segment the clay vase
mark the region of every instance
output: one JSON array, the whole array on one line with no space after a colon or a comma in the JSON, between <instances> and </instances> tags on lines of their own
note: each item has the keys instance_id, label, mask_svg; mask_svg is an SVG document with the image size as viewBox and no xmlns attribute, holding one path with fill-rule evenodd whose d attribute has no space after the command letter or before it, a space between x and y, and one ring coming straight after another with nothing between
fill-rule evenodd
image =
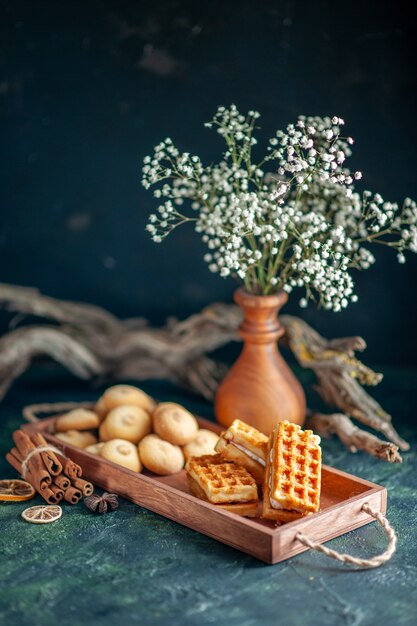
<instances>
[{"instance_id":1,"label":"clay vase","mask_svg":"<svg viewBox=\"0 0 417 626\"><path fill-rule=\"evenodd\" d=\"M244 347L239 357L220 385L215 400L215 410L217 421L227 428L237 417L268 435L277 422L285 420L302 425L305 419L306 405L305 396L301 386L279 352L277 341L284 332L277 319L277 313L289 298L284 290L269 296L252 295L241 288L234 293L235 302L243 309L244 319L238 331L244 341Z\"/></svg>"}]
</instances>

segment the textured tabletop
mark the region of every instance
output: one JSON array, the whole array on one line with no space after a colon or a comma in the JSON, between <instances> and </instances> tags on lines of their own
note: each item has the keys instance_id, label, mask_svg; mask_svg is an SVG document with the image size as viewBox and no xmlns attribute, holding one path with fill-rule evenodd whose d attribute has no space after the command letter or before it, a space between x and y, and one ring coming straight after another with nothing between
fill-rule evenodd
<instances>
[{"instance_id":1,"label":"textured tabletop","mask_svg":"<svg viewBox=\"0 0 417 626\"><path fill-rule=\"evenodd\" d=\"M19 516L28 503L0 503L0 623L4 626L49 625L120 624L124 626L155 624L251 626L257 624L374 626L417 624L417 524L416 401L417 371L396 369L385 371L385 380L374 393L392 415L401 435L412 443L412 451L404 455L404 464L392 466L372 459L363 454L349 454L336 439L322 443L325 463L386 486L388 490L388 516L399 535L398 549L391 562L378 569L358 572L316 553L308 552L274 566L267 566L244 554L123 500L118 511L104 516L93 516L81 502L75 506L64 505L63 518L55 524L38 526L25 523ZM42 368L16 384L0 408L0 477L14 477L15 473L4 460L4 454L11 446L11 432L21 424L21 407L32 402L94 399L101 393L56 370ZM330 547L357 555L373 555L386 549L386 541L381 529L373 523L329 542ZM166 383L153 383L142 386L160 399L175 400L206 417L212 417L212 406L175 390ZM41 503L39 497L29 504Z\"/></svg>"}]
</instances>

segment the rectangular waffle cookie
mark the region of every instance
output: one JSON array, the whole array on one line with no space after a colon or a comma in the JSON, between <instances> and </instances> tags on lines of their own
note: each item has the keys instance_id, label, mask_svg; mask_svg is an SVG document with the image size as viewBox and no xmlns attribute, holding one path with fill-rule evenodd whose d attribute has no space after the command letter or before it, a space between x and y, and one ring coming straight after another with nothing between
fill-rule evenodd
<instances>
[{"instance_id":1,"label":"rectangular waffle cookie","mask_svg":"<svg viewBox=\"0 0 417 626\"><path fill-rule=\"evenodd\" d=\"M288 422L281 422L276 427L269 438L267 464L265 475L262 517L282 521L289 521L309 513L315 512L319 509L321 480L321 459L320 438L310 430L303 431L299 426Z\"/></svg>"},{"instance_id":2,"label":"rectangular waffle cookie","mask_svg":"<svg viewBox=\"0 0 417 626\"><path fill-rule=\"evenodd\" d=\"M250 503L253 505L258 502L258 495L256 483L253 478L245 468L226 461L219 455L206 455L199 457L191 457L186 464L186 470L192 486L194 483L196 486L193 490L199 497L204 496L204 499L213 504L235 504Z\"/></svg>"},{"instance_id":3,"label":"rectangular waffle cookie","mask_svg":"<svg viewBox=\"0 0 417 626\"><path fill-rule=\"evenodd\" d=\"M227 430L223 432L219 440L216 445L215 449L224 459L238 464L246 468L252 475L259 484L263 484L266 459L266 450L268 439L264 434L240 420L236 419Z\"/></svg>"},{"instance_id":4,"label":"rectangular waffle cookie","mask_svg":"<svg viewBox=\"0 0 417 626\"><path fill-rule=\"evenodd\" d=\"M241 516L248 517L255 517L258 512L258 501L251 502L214 504L213 506L222 510L226 510ZM188 479L191 492L197 497L202 500L208 502L204 492L194 480L188 476Z\"/></svg>"}]
</instances>

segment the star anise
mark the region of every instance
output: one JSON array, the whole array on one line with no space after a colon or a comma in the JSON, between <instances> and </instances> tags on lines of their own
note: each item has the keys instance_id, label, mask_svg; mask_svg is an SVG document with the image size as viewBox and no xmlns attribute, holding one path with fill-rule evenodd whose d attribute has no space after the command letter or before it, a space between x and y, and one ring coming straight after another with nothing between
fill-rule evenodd
<instances>
[{"instance_id":1,"label":"star anise","mask_svg":"<svg viewBox=\"0 0 417 626\"><path fill-rule=\"evenodd\" d=\"M88 497L84 498L84 502L89 510L95 513L101 514L115 510L119 507L118 496L112 493L104 492L101 496L94 494Z\"/></svg>"}]
</instances>

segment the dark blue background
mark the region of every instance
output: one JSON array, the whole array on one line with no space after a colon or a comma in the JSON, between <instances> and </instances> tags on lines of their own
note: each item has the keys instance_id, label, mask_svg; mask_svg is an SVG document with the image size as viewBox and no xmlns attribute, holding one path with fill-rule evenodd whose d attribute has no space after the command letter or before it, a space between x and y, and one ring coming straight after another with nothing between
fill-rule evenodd
<instances>
[{"instance_id":1,"label":"dark blue background","mask_svg":"<svg viewBox=\"0 0 417 626\"><path fill-rule=\"evenodd\" d=\"M183 149L200 154L209 162L223 149L216 135L203 127L218 105L234 102L243 109L256 108L262 113L262 140L301 114L340 115L347 121L347 132L357 139L351 166L364 172L364 187L380 192L385 199L401 201L406 194L417 199L416 94L414 18L407 3L303 1L184 2L180 1L125 2L92 0L85 2L1 1L0 68L1 181L0 281L32 285L55 297L92 301L124 316L145 315L158 324L168 315L185 316L213 300L230 299L234 284L209 274L202 259L203 247L190 230L182 229L160 246L152 243L144 230L148 213L156 206L153 197L140 186L140 162L158 141L168 135ZM414 364L417 345L415 297L417 258L410 254L406 266L399 266L390 251L377 250L378 264L367 272L356 275L360 300L341 315L308 310L302 315L326 335L362 334L368 341L367 362ZM285 310L298 312L295 300Z\"/></svg>"}]
</instances>

